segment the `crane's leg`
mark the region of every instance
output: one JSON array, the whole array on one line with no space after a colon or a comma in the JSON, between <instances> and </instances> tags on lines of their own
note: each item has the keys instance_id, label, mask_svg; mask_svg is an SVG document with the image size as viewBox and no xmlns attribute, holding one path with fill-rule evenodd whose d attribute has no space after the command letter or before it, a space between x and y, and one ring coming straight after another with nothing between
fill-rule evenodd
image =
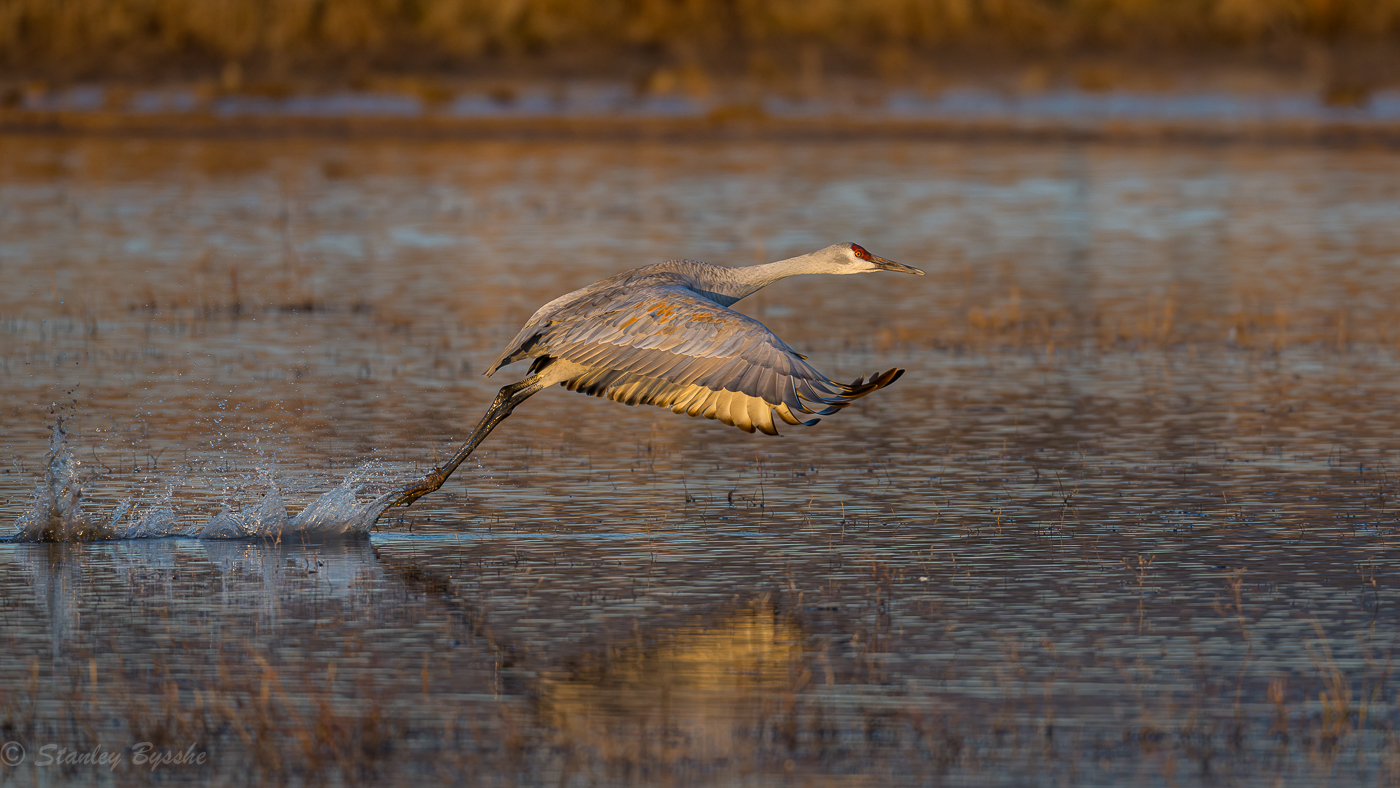
<instances>
[{"instance_id":1,"label":"crane's leg","mask_svg":"<svg viewBox=\"0 0 1400 788\"><path fill-rule=\"evenodd\" d=\"M506 419L516 407L535 393L556 382L560 379L543 371L503 387L463 446L449 462L436 468L421 479L401 491L399 497L389 506L410 505L418 499L440 488L461 463L465 460L496 426Z\"/></svg>"}]
</instances>

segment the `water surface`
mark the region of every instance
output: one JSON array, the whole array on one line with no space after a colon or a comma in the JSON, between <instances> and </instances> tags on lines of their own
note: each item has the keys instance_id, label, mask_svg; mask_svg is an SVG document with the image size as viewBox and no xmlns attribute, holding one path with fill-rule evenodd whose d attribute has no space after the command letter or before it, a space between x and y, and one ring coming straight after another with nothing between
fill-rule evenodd
<instances>
[{"instance_id":1,"label":"water surface","mask_svg":"<svg viewBox=\"0 0 1400 788\"><path fill-rule=\"evenodd\" d=\"M538 304L616 271L677 256L743 266L850 240L930 273L782 281L740 305L838 380L900 365L906 377L817 426L770 438L664 412L547 390L523 405L440 492L385 520L367 542L137 540L71 545L0 544L5 697L0 706L6 741L119 751L143 740L208 752L206 765L163 769L171 780L357 782L490 780L521 783L813 784L831 777L925 784L1377 784L1396 778L1395 616L1397 415L1400 159L1385 151L1292 148L943 144L494 143L68 139L0 137L0 444L0 520L13 523L30 505L56 418L63 417L90 511L169 509L181 528L256 506L274 486L294 513L371 459L388 479L409 476L452 452L514 368L488 380L479 375ZM4 774L21 782L134 779L130 758L115 773L20 764Z\"/></svg>"}]
</instances>

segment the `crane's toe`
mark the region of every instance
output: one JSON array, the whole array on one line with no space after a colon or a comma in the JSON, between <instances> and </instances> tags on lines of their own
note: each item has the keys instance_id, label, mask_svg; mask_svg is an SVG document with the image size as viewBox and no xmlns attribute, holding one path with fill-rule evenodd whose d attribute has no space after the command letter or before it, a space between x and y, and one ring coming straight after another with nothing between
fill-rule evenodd
<instances>
[{"instance_id":1,"label":"crane's toe","mask_svg":"<svg viewBox=\"0 0 1400 788\"><path fill-rule=\"evenodd\" d=\"M420 498L438 489L445 483L447 476L440 467L413 484L404 488L399 492L399 496L390 504L388 508L399 506L409 507Z\"/></svg>"}]
</instances>

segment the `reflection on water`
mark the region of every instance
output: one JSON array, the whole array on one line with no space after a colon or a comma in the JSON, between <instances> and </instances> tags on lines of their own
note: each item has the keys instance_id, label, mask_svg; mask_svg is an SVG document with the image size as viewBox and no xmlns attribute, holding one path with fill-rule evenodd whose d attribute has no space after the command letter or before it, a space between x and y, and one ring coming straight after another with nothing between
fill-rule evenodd
<instances>
[{"instance_id":1,"label":"reflection on water","mask_svg":"<svg viewBox=\"0 0 1400 788\"><path fill-rule=\"evenodd\" d=\"M1393 681L1397 423L1400 163L1390 152L1292 149L896 144L557 144L0 139L1 520L13 523L34 504L55 419L62 415L87 516L129 523L163 510L179 530L215 521L236 537L252 515L285 521L369 462L396 479L452 452L502 382L477 375L539 303L623 268L676 256L747 265L850 240L930 272L916 283L880 276L787 280L741 304L836 379L896 364L910 370L899 383L810 428L777 439L556 391L533 397L444 488L358 542L149 539L70 545L0 544L0 632L15 656L0 663L0 721L9 740L87 748L149 740L207 748L211 764L171 779L333 781L728 784L839 775L910 783L1379 784L1400 774Z\"/></svg>"},{"instance_id":2,"label":"reflection on water","mask_svg":"<svg viewBox=\"0 0 1400 788\"><path fill-rule=\"evenodd\" d=\"M646 538L389 537L327 544L158 540L5 547L0 573L10 613L4 627L19 656L0 667L9 730L26 742L61 741L84 748L150 740L209 751L213 764L183 778L322 774L353 782L419 778L447 781L488 773L532 783L611 781L731 782L792 773L892 774L1011 784L1058 779L1108 784L1254 777L1306 785L1324 772L1366 784L1390 773L1389 627L1379 610L1384 568L1358 550L1326 557L1314 572L1215 567L1183 555L1136 558L1117 565L1075 552L978 543L928 578L907 571L908 537L872 532L842 542L835 528L801 537L735 534L703 525L693 533Z\"/></svg>"},{"instance_id":3,"label":"reflection on water","mask_svg":"<svg viewBox=\"0 0 1400 788\"><path fill-rule=\"evenodd\" d=\"M775 609L766 596L711 622L643 635L640 620L634 618L634 640L578 657L557 675L545 679L539 689L544 721L564 747L595 749L605 761L655 761L669 768L684 760L706 762L754 755L754 721L765 716L765 706L791 687L801 667L803 632L793 619Z\"/></svg>"}]
</instances>

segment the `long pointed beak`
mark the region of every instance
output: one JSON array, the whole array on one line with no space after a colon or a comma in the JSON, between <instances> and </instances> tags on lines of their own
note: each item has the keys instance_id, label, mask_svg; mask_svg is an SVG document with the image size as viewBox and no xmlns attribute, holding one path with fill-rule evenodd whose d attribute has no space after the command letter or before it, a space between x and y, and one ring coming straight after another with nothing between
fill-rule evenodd
<instances>
[{"instance_id":1,"label":"long pointed beak","mask_svg":"<svg viewBox=\"0 0 1400 788\"><path fill-rule=\"evenodd\" d=\"M872 255L870 259L879 269L922 276L926 273L919 269Z\"/></svg>"}]
</instances>

